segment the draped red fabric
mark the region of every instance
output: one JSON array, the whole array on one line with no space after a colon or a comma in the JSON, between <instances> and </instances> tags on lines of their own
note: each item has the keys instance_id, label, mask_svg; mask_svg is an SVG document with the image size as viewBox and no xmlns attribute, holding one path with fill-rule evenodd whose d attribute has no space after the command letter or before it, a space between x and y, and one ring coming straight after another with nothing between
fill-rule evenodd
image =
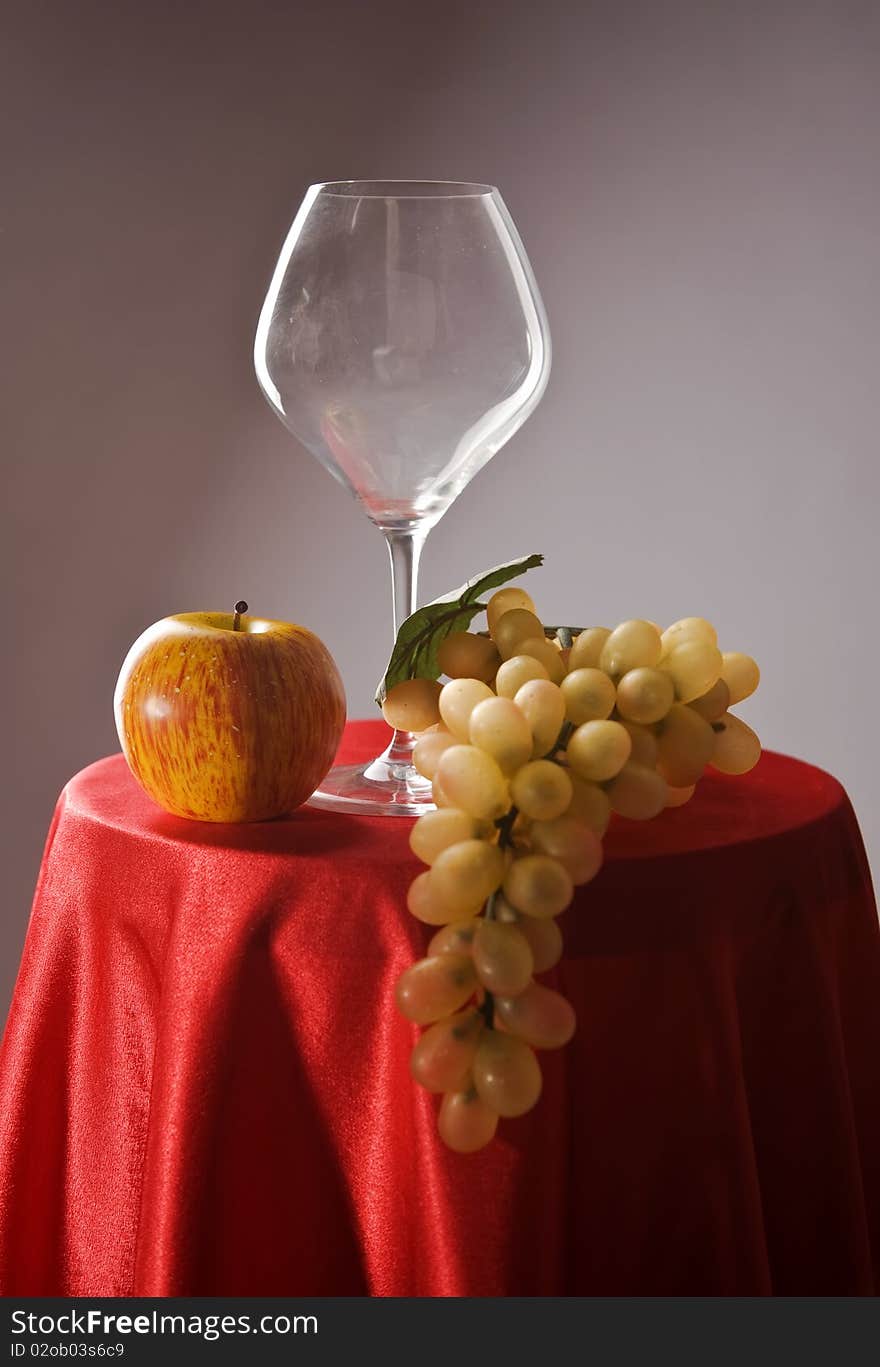
<instances>
[{"instance_id":1,"label":"draped red fabric","mask_svg":"<svg viewBox=\"0 0 880 1367\"><path fill-rule=\"evenodd\" d=\"M435 1100L409 1082L407 1063L415 1032L393 1009L392 984L430 935L405 912L405 888L417 868L407 848L409 821L348 817L304 809L285 822L223 828L166 817L138 790L119 755L86 768L62 793L47 845L0 1066L0 1287L7 1294L139 1295L874 1294L880 1278L880 939L865 856L851 806L837 781L802 763L769 753L745 779L708 774L691 804L648 823L615 822L606 838L607 864L565 917L566 959L548 978L574 1002L580 1024L570 1047L542 1057L545 1093L531 1115L503 1125L489 1149L465 1158L446 1151L435 1136ZM365 758L383 743L382 725L355 722L346 732L345 758Z\"/></svg>"}]
</instances>

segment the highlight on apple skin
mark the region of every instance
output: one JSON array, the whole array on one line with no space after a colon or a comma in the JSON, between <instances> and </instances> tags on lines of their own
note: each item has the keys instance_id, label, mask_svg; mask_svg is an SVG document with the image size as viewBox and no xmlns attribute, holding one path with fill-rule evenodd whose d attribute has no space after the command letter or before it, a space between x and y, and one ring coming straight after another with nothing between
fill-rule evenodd
<instances>
[{"instance_id":1,"label":"highlight on apple skin","mask_svg":"<svg viewBox=\"0 0 880 1367\"><path fill-rule=\"evenodd\" d=\"M133 775L153 800L173 815L210 822L255 822L285 815L304 803L333 764L346 719L344 684L332 656L317 636L301 626L246 615L247 605L239 602L234 613L185 613L167 617L147 629L131 647L121 669L114 696L114 712L121 747Z\"/></svg>"}]
</instances>

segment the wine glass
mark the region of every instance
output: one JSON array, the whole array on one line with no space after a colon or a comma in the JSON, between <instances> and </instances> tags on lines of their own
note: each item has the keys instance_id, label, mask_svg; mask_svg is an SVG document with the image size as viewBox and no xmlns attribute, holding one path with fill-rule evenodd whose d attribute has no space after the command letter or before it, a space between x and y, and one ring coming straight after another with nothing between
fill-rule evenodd
<instances>
[{"instance_id":1,"label":"wine glass","mask_svg":"<svg viewBox=\"0 0 880 1367\"><path fill-rule=\"evenodd\" d=\"M394 632L415 609L418 560L427 534L478 471L515 432L538 403L549 377L551 348L545 312L524 247L497 188L479 184L402 180L329 182L310 186L288 233L261 312L255 340L255 370L266 399L289 430L359 502L386 538L391 560ZM397 730L384 753L368 765L334 767L311 800L313 806L356 812L414 815L431 806L431 787L412 766L413 736Z\"/></svg>"}]
</instances>

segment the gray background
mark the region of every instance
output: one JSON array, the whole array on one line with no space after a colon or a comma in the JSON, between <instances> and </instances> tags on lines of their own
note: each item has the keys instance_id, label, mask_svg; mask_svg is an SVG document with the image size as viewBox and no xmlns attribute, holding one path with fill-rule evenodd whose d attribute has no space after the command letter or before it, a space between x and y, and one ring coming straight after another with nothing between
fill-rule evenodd
<instances>
[{"instance_id":1,"label":"gray background","mask_svg":"<svg viewBox=\"0 0 880 1367\"><path fill-rule=\"evenodd\" d=\"M243 594L260 613L301 621L323 635L345 673L352 715L366 715L389 642L387 567L379 533L271 416L252 378L252 332L275 257L303 190L313 180L350 177L456 178L498 183L520 228L545 297L555 344L554 374L541 407L432 532L423 563L422 597L433 597L480 568L537 549L549 557L530 587L553 620L597 621L707 613L721 628L724 644L754 652L765 671L761 692L744 710L767 744L827 767L847 784L873 854L880 855L880 797L876 777L878 646L876 525L880 179L880 11L874 3L739 3L345 4L36 2L4 5L0 68L3 201L0 216L2 391L5 784L0 1009L13 980L45 832L58 790L73 771L117 747L109 704L125 649L146 624L174 610L225 606Z\"/></svg>"}]
</instances>

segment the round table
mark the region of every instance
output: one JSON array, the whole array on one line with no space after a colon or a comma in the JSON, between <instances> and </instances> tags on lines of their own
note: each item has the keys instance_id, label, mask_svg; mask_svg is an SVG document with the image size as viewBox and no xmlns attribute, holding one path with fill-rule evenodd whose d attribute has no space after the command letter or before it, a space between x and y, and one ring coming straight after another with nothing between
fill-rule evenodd
<instances>
[{"instance_id":1,"label":"round table","mask_svg":"<svg viewBox=\"0 0 880 1367\"><path fill-rule=\"evenodd\" d=\"M548 976L576 1005L579 1031L567 1049L542 1056L545 1092L532 1114L502 1125L492 1146L467 1158L447 1152L435 1135L436 1100L409 1082L408 1059L415 1031L393 1008L393 980L423 949L430 932L405 912L405 889L418 867L408 849L409 820L342 816L304 808L285 821L238 827L187 822L162 813L139 790L118 754L86 768L61 794L44 858L0 1064L0 1289L8 1295L654 1295L873 1294L880 1282L880 936L862 844L848 798L835 779L798 761L768 753L745 779L708 773L691 804L645 824L615 820L606 838L606 865L565 916L566 958ZM384 744L382 723L350 723L340 758L362 760Z\"/></svg>"}]
</instances>

